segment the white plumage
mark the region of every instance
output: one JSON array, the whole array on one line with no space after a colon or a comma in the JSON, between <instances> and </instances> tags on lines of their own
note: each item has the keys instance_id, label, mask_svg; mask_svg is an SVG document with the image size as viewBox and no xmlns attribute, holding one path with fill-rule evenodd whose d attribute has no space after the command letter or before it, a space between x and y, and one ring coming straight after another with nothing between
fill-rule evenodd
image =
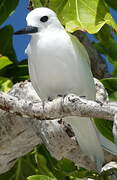
<instances>
[{"instance_id":1,"label":"white plumage","mask_svg":"<svg viewBox=\"0 0 117 180\"><path fill-rule=\"evenodd\" d=\"M68 93L74 93L80 96L86 96L86 98L91 100L95 100L95 88L92 74L90 68L89 62L89 58L85 49L83 46L74 36L70 35L66 32L53 11L47 8L37 8L29 13L26 19L28 26L38 27L38 32L32 34L32 38L26 50L27 55L28 53L29 69L30 77L34 88L43 101L49 98L47 97L56 98L58 94L64 95ZM81 148L85 154L91 157L91 159L96 161L98 168L103 164L104 158L103 152L97 135L95 126L93 121L89 118L73 117L65 118L65 120L70 123L74 131L79 144ZM45 22L41 22L40 19L45 16L49 19Z\"/></svg>"}]
</instances>

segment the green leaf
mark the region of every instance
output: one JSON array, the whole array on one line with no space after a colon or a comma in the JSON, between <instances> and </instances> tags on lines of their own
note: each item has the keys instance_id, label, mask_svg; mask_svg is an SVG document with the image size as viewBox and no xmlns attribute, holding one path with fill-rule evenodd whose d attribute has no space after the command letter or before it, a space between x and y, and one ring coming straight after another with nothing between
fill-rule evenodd
<instances>
[{"instance_id":1,"label":"green leaf","mask_svg":"<svg viewBox=\"0 0 117 180\"><path fill-rule=\"evenodd\" d=\"M116 10L117 10L117 1L115 0L104 0L110 7Z\"/></svg>"},{"instance_id":2,"label":"green leaf","mask_svg":"<svg viewBox=\"0 0 117 180\"><path fill-rule=\"evenodd\" d=\"M114 39L110 38L107 42L106 40L104 44L103 42L103 46L104 52L108 57L110 62L115 66L117 65L117 43Z\"/></svg>"},{"instance_id":3,"label":"green leaf","mask_svg":"<svg viewBox=\"0 0 117 180\"><path fill-rule=\"evenodd\" d=\"M32 4L32 7L35 8L42 7L43 6L41 2L41 0L31 0Z\"/></svg>"},{"instance_id":4,"label":"green leaf","mask_svg":"<svg viewBox=\"0 0 117 180\"><path fill-rule=\"evenodd\" d=\"M76 170L77 170L77 168L74 163L70 160L66 159L63 159L59 161L58 160L57 167L62 173L62 170L64 174L67 175L67 174Z\"/></svg>"},{"instance_id":5,"label":"green leaf","mask_svg":"<svg viewBox=\"0 0 117 180\"><path fill-rule=\"evenodd\" d=\"M41 162L42 160L40 161L41 160L37 158L37 161L39 165L38 168L42 168L40 170L43 174L43 170L44 171L47 173L45 174L51 177L56 177L61 175L61 174L56 168L57 160L51 156L47 149L46 149L44 145L40 145L42 146L38 146L37 151L37 155L41 155L40 157L44 158L43 159L43 163ZM61 179L62 180L63 180L62 176Z\"/></svg>"},{"instance_id":6,"label":"green leaf","mask_svg":"<svg viewBox=\"0 0 117 180\"><path fill-rule=\"evenodd\" d=\"M114 142L114 140L112 132L113 122L102 119L95 118L94 120L97 127L102 134L104 136L111 141Z\"/></svg>"},{"instance_id":7,"label":"green leaf","mask_svg":"<svg viewBox=\"0 0 117 180\"><path fill-rule=\"evenodd\" d=\"M36 159L39 171L40 174L49 176L50 177L54 177L53 173L48 169L47 165L47 161L45 157L41 154L37 153L36 155Z\"/></svg>"},{"instance_id":8,"label":"green leaf","mask_svg":"<svg viewBox=\"0 0 117 180\"><path fill-rule=\"evenodd\" d=\"M11 1L7 0L0 0L0 15L1 13L0 20L0 24L2 24L7 18L12 12L13 14L13 12L16 8L18 4L19 0L9 0Z\"/></svg>"},{"instance_id":9,"label":"green leaf","mask_svg":"<svg viewBox=\"0 0 117 180\"><path fill-rule=\"evenodd\" d=\"M18 82L21 81L29 79L28 66L29 65L23 64L20 65L19 63L15 68L14 66L14 69L11 73L11 74L13 78L14 83L18 81ZM14 74L13 73L15 73L15 77Z\"/></svg>"},{"instance_id":10,"label":"green leaf","mask_svg":"<svg viewBox=\"0 0 117 180\"><path fill-rule=\"evenodd\" d=\"M104 1L100 0L89 0L91 1L83 0L40 0L41 1L36 0L32 0L32 3L36 5L32 6L36 8L36 7L45 6L50 8L53 10L58 14L59 18L63 25L65 25L67 31L69 32L73 32L77 30L87 31L89 33L94 34L92 33L97 33L103 26L105 24L112 26L112 27L116 32L117 30L117 26L109 11L109 8Z\"/></svg>"},{"instance_id":11,"label":"green leaf","mask_svg":"<svg viewBox=\"0 0 117 180\"><path fill-rule=\"evenodd\" d=\"M68 1L69 0L48 0L50 1L46 0L33 0L31 1L32 3L32 7L34 7L35 8L45 6L43 7L48 7L53 10L57 13L59 14L61 12Z\"/></svg>"},{"instance_id":12,"label":"green leaf","mask_svg":"<svg viewBox=\"0 0 117 180\"><path fill-rule=\"evenodd\" d=\"M101 49L97 49L99 50L103 49L103 54L107 55L110 62L115 66L116 66L117 62L117 43L113 37L112 36L112 32L109 26L105 25L105 27L104 25L102 29L101 27L101 30L97 33L96 38L101 42L97 45L99 45Z\"/></svg>"},{"instance_id":13,"label":"green leaf","mask_svg":"<svg viewBox=\"0 0 117 180\"><path fill-rule=\"evenodd\" d=\"M25 61L20 62L17 64L12 64L3 68L0 72L0 76L3 76L11 78L13 82L14 83L25 80L29 79L28 67L27 60L23 60Z\"/></svg>"},{"instance_id":14,"label":"green leaf","mask_svg":"<svg viewBox=\"0 0 117 180\"><path fill-rule=\"evenodd\" d=\"M102 84L103 83L105 87L106 88L112 91L117 91L117 77L113 77L115 78L106 78L101 80Z\"/></svg>"},{"instance_id":15,"label":"green leaf","mask_svg":"<svg viewBox=\"0 0 117 180\"><path fill-rule=\"evenodd\" d=\"M2 56L0 58L0 71L3 67L4 68L9 65L12 64L12 60L11 62L8 57Z\"/></svg>"},{"instance_id":16,"label":"green leaf","mask_svg":"<svg viewBox=\"0 0 117 180\"><path fill-rule=\"evenodd\" d=\"M111 29L108 25L104 25L96 35L95 35L97 39L104 43L106 42L104 41L108 41L111 37L112 39L112 33L111 35L112 31Z\"/></svg>"},{"instance_id":17,"label":"green leaf","mask_svg":"<svg viewBox=\"0 0 117 180\"><path fill-rule=\"evenodd\" d=\"M63 179L66 177L70 177L74 178L78 177L76 178L87 178L85 177L89 178L93 178L98 176L98 173L95 171L90 171L86 169L82 168L77 169L77 168L74 163L75 162L71 162L73 161L67 159L63 159L63 160L58 161L56 168L57 168L59 172L61 172Z\"/></svg>"},{"instance_id":18,"label":"green leaf","mask_svg":"<svg viewBox=\"0 0 117 180\"><path fill-rule=\"evenodd\" d=\"M90 171L84 168L79 168L78 170L74 171L68 175L75 178L89 178L98 179L97 177L99 177L99 175L97 171L94 171L90 170ZM77 179L75 179L75 180L76 180Z\"/></svg>"},{"instance_id":19,"label":"green leaf","mask_svg":"<svg viewBox=\"0 0 117 180\"><path fill-rule=\"evenodd\" d=\"M107 180L108 178L111 174L115 174L117 171L117 169L116 168L112 168L108 170L101 172L100 174L95 171L89 171L83 168L78 169L80 170L73 172L75 173L71 173L70 179L69 177L64 178L67 179L76 180L76 178L89 178L97 180L99 179L100 180ZM33 175L35 176L31 176L26 179L29 180L56 180L56 179L48 177L49 176L39 175Z\"/></svg>"},{"instance_id":20,"label":"green leaf","mask_svg":"<svg viewBox=\"0 0 117 180\"><path fill-rule=\"evenodd\" d=\"M79 29L85 31L89 32L87 33L93 33L91 34L98 32L104 24L108 24L111 25L117 32L117 26L114 20L109 12L109 9L104 2L105 1L99 0L89 0L91 1L83 0L69 0L68 2L61 13L60 14L60 18L62 22L65 26L67 31L72 32L73 32Z\"/></svg>"},{"instance_id":21,"label":"green leaf","mask_svg":"<svg viewBox=\"0 0 117 180\"><path fill-rule=\"evenodd\" d=\"M48 3L45 3L45 7L46 6L53 10L58 14L60 14L60 12L61 12L68 1L69 0L49 0Z\"/></svg>"},{"instance_id":22,"label":"green leaf","mask_svg":"<svg viewBox=\"0 0 117 180\"><path fill-rule=\"evenodd\" d=\"M117 64L113 67L115 67L114 71L112 73L113 76L117 77Z\"/></svg>"},{"instance_id":23,"label":"green leaf","mask_svg":"<svg viewBox=\"0 0 117 180\"><path fill-rule=\"evenodd\" d=\"M56 180L56 178L52 178L44 175L33 175L35 176L31 176L26 179L28 180Z\"/></svg>"},{"instance_id":24,"label":"green leaf","mask_svg":"<svg viewBox=\"0 0 117 180\"><path fill-rule=\"evenodd\" d=\"M13 84L11 80L7 78L3 77L0 76L0 90L6 92L8 92L11 88Z\"/></svg>"},{"instance_id":25,"label":"green leaf","mask_svg":"<svg viewBox=\"0 0 117 180\"><path fill-rule=\"evenodd\" d=\"M98 53L102 54L107 55L105 52L104 48L102 44L103 43L97 42L93 42L92 44L95 46L98 52Z\"/></svg>"},{"instance_id":26,"label":"green leaf","mask_svg":"<svg viewBox=\"0 0 117 180\"><path fill-rule=\"evenodd\" d=\"M35 164L34 157L35 156L30 153L28 154L27 155L23 157L18 160L17 161L13 168L7 172L3 174L0 175L0 179L3 180L26 180L27 177L33 175L33 174L37 174L38 170Z\"/></svg>"},{"instance_id":27,"label":"green leaf","mask_svg":"<svg viewBox=\"0 0 117 180\"><path fill-rule=\"evenodd\" d=\"M111 101L113 101L117 102L117 91L113 93L109 96L109 100Z\"/></svg>"},{"instance_id":28,"label":"green leaf","mask_svg":"<svg viewBox=\"0 0 117 180\"><path fill-rule=\"evenodd\" d=\"M7 56L11 61L15 62L16 60L16 55L12 45L12 38L13 30L12 26L8 25L8 26L3 27L5 28L0 29L0 54L3 56Z\"/></svg>"},{"instance_id":29,"label":"green leaf","mask_svg":"<svg viewBox=\"0 0 117 180\"><path fill-rule=\"evenodd\" d=\"M48 169L52 174L52 175L48 175L50 174L47 175L50 176L52 177L53 174L53 177L56 177L58 180L61 176L61 180L64 180L66 175L61 169L60 166L59 161L58 161L52 157L45 147L46 146L40 145L42 146L39 146L38 150L38 154L41 154L46 160L46 162L44 166L42 165L44 164L45 163L40 163L40 162L39 160L39 165L41 165L43 166L42 167L46 167L46 169ZM46 170L46 176L47 174L47 172Z\"/></svg>"},{"instance_id":30,"label":"green leaf","mask_svg":"<svg viewBox=\"0 0 117 180\"><path fill-rule=\"evenodd\" d=\"M70 160L66 159L58 160L58 161L52 157L45 147L42 144L40 147L39 145L38 152L39 154L43 155L46 160L46 164L45 165L47 166L51 173L53 173L53 174L57 179L64 180L68 178L69 180L69 178L75 180L76 180L76 177L82 178L87 177L93 177L93 178L98 176L98 173L95 171L89 171L83 168L79 168L78 170L74 163ZM39 167L40 166L44 167L43 166L44 163L39 163Z\"/></svg>"}]
</instances>

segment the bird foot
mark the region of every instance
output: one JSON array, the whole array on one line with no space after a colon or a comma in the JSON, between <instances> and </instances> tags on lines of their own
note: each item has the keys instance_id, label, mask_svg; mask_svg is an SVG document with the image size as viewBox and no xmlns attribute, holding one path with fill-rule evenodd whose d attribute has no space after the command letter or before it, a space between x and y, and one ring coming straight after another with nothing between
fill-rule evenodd
<instances>
[{"instance_id":1,"label":"bird foot","mask_svg":"<svg viewBox=\"0 0 117 180\"><path fill-rule=\"evenodd\" d=\"M85 99L86 99L86 96L82 96L84 95L78 97Z\"/></svg>"},{"instance_id":2,"label":"bird foot","mask_svg":"<svg viewBox=\"0 0 117 180\"><path fill-rule=\"evenodd\" d=\"M65 98L68 94L58 94L57 97L61 97Z\"/></svg>"},{"instance_id":3,"label":"bird foot","mask_svg":"<svg viewBox=\"0 0 117 180\"><path fill-rule=\"evenodd\" d=\"M53 101L53 98L52 97L48 97L47 101L48 100L49 101Z\"/></svg>"},{"instance_id":4,"label":"bird foot","mask_svg":"<svg viewBox=\"0 0 117 180\"><path fill-rule=\"evenodd\" d=\"M97 103L101 106L103 106L103 103L100 101L96 100Z\"/></svg>"}]
</instances>

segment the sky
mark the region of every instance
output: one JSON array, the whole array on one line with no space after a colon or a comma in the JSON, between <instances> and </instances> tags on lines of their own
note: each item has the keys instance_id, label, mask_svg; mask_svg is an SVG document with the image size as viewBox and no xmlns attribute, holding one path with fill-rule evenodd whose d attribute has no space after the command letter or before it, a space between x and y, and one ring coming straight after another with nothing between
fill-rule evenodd
<instances>
[{"instance_id":1,"label":"sky","mask_svg":"<svg viewBox=\"0 0 117 180\"><path fill-rule=\"evenodd\" d=\"M2 26L7 25L9 24L13 26L14 30L15 31L16 31L25 27L26 25L26 19L25 21L26 16L28 13L29 12L27 8L28 6L28 0L19 0L19 3L17 7L15 12L8 18ZM23 35L19 36L14 36L13 39L14 48L15 48L18 60L21 60L27 58L26 54L25 53L25 48L26 48L28 43L30 39L30 36L28 35Z\"/></svg>"},{"instance_id":2,"label":"sky","mask_svg":"<svg viewBox=\"0 0 117 180\"><path fill-rule=\"evenodd\" d=\"M19 3L17 7L15 12L8 18L2 26L7 25L9 24L13 26L14 30L15 31L16 31L25 27L26 25L26 19L25 21L26 16L28 13L29 12L27 8L28 6L28 0L23 0L25 1L19 0ZM13 39L13 44L16 51L16 54L19 61L23 60L23 59L27 58L27 55L25 54L25 50L30 39L30 36L28 35L23 35L19 36L14 36ZM117 23L117 12L112 9L111 8L111 13ZM113 69L112 65L108 64L109 70L112 71ZM91 40L95 40L94 39L92 35L89 36ZM116 39L117 41L117 38Z\"/></svg>"}]
</instances>

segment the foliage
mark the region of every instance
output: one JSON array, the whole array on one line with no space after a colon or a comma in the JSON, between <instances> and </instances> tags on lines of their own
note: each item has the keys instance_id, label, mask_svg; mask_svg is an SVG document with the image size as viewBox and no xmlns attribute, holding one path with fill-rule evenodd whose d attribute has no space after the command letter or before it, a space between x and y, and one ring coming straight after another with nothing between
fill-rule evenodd
<instances>
[{"instance_id":1,"label":"foliage","mask_svg":"<svg viewBox=\"0 0 117 180\"><path fill-rule=\"evenodd\" d=\"M20 0L9 0L11 1L6 0L2 1L4 0L0 0L0 14L2 14L1 18L0 19L0 24L1 24L7 19L9 15L11 15L16 8L18 4L18 1Z\"/></svg>"},{"instance_id":2,"label":"foliage","mask_svg":"<svg viewBox=\"0 0 117 180\"><path fill-rule=\"evenodd\" d=\"M100 54L104 55L106 61L112 64L114 69L112 73L113 77L107 78L101 80L107 90L109 94L110 101L117 101L117 43L115 39L117 32L117 25L112 17L110 13L110 7L117 11L117 1L113 0L89 0L91 1L83 0L31 0L33 8L44 6L48 7L54 10L57 14L60 20L65 27L67 31L72 32L79 30L85 31L89 33L94 34L96 41L92 43L94 44ZM6 173L0 175L0 180L64 180L75 180L79 178L87 177L97 179L106 179L116 169L109 170L100 174L95 171L89 171L85 169L81 168L77 169L73 162L67 159L63 159L58 161L51 156L44 146L40 146L24 157L20 158L12 169ZM27 60L24 59L19 62L16 55L15 51L13 47L13 27L9 25L4 27L0 28L0 90L7 92L12 86L12 84L29 78ZM2 15L0 19L0 24L2 24L15 10L18 4L19 0L0 0L0 12ZM102 133L106 137L113 142L112 127L112 122L97 120L95 118L95 122L98 128Z\"/></svg>"},{"instance_id":3,"label":"foliage","mask_svg":"<svg viewBox=\"0 0 117 180\"><path fill-rule=\"evenodd\" d=\"M93 0L89 1L85 0L48 0L50 1L44 0L32 0L33 4L34 7L38 7L36 3L37 1L39 6L46 6L54 10L58 15L61 21L65 26L67 31L72 32L73 32L80 29L81 30L86 31L89 33L95 33L99 31L104 24L108 24L112 26L115 31L117 31L117 26L114 20L109 12L109 8L105 3L104 1L100 0Z\"/></svg>"},{"instance_id":4,"label":"foliage","mask_svg":"<svg viewBox=\"0 0 117 180\"><path fill-rule=\"evenodd\" d=\"M18 160L17 161L14 167L9 171L8 172L1 175L0 176L0 180L77 180L77 178L93 178L96 180L106 180L105 178L108 176L110 176L112 172L116 174L117 170L113 168L113 169L105 171L100 174L96 171L89 171L83 168L81 168L77 169L73 162L67 159L63 159L58 161L52 157L45 147L42 145L40 145L36 148L30 153L23 157Z\"/></svg>"},{"instance_id":5,"label":"foliage","mask_svg":"<svg viewBox=\"0 0 117 180\"><path fill-rule=\"evenodd\" d=\"M36 147L34 151L23 157L19 159L13 168L9 171L8 172L1 175L0 174L0 179L3 180L66 180L64 179L72 180L76 180L76 178L85 178L83 177L92 178L99 178L104 175L100 175L97 171L89 171L83 168L79 168L77 171L77 169L73 162L67 159L63 159L58 161L52 157L45 147L43 145Z\"/></svg>"}]
</instances>

